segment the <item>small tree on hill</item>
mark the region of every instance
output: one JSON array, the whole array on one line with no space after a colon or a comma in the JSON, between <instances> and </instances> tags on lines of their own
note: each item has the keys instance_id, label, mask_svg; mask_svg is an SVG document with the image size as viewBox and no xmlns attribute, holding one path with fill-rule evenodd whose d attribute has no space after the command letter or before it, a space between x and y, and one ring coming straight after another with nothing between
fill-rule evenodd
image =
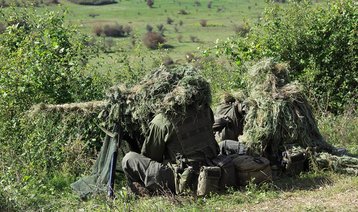
<instances>
[{"instance_id":1,"label":"small tree on hill","mask_svg":"<svg viewBox=\"0 0 358 212\"><path fill-rule=\"evenodd\" d=\"M147 0L147 5L151 8L152 8L154 4L154 0Z\"/></svg>"},{"instance_id":2,"label":"small tree on hill","mask_svg":"<svg viewBox=\"0 0 358 212\"><path fill-rule=\"evenodd\" d=\"M159 33L155 32L147 32L144 37L143 40L145 46L151 49L156 49L158 48L160 44L164 44L166 41L164 37Z\"/></svg>"}]
</instances>

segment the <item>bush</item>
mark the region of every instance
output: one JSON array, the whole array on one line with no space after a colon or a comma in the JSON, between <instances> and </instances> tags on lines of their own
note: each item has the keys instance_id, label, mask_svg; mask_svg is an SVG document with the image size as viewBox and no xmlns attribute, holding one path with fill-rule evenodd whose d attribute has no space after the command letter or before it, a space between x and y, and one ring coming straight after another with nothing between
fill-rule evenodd
<instances>
[{"instance_id":1,"label":"bush","mask_svg":"<svg viewBox=\"0 0 358 212\"><path fill-rule=\"evenodd\" d=\"M158 24L157 26L157 30L162 34L163 34L162 31L163 33L165 29L163 24Z\"/></svg>"},{"instance_id":2,"label":"bush","mask_svg":"<svg viewBox=\"0 0 358 212\"><path fill-rule=\"evenodd\" d=\"M61 103L89 99L103 92L92 90L93 78L83 72L86 66L90 55L95 53L96 49L92 47L86 46L90 38L80 33L75 29L68 27L64 24L64 14L52 12L45 13L45 17L33 14L32 11L26 9L22 12L11 10L1 18L8 24L8 33L1 34L0 45L2 50L0 53L0 97L0 111L9 115L28 109L32 104L41 102L52 103Z\"/></svg>"},{"instance_id":3,"label":"bush","mask_svg":"<svg viewBox=\"0 0 358 212\"><path fill-rule=\"evenodd\" d=\"M144 45L148 48L151 49L158 49L158 48L160 44L164 44L166 41L164 37L159 33L155 32L147 32L144 37L143 40Z\"/></svg>"},{"instance_id":4,"label":"bush","mask_svg":"<svg viewBox=\"0 0 358 212\"><path fill-rule=\"evenodd\" d=\"M100 26L98 25L94 27L93 31L95 35L99 36L103 35L109 37L124 37L129 36L132 31L132 29L129 25L125 26L117 24L113 24L115 25L108 25Z\"/></svg>"},{"instance_id":5,"label":"bush","mask_svg":"<svg viewBox=\"0 0 358 212\"><path fill-rule=\"evenodd\" d=\"M107 81L91 72L91 67L88 63L89 59L97 54L97 48L88 45L91 39L74 28L65 24L65 14L61 12L46 12L39 14L33 9L24 8L20 10L11 8L0 15L8 27L7 33L0 34L0 100L0 148L2 152L0 159L0 169L7 171L0 175L0 186L7 189L4 197L15 211L38 210L52 198L58 198L60 193L69 189L69 183L73 181L75 176L84 171L91 162L88 155L94 155L94 145L89 145L91 139L98 139L94 135L100 135L93 121L96 115L79 113L70 117L64 116L60 111L48 114L48 117L41 116L34 118L27 116L26 111L34 104L43 102L57 104L69 102L85 101L103 97L103 88ZM86 154L85 160L80 159Z\"/></svg>"},{"instance_id":6,"label":"bush","mask_svg":"<svg viewBox=\"0 0 358 212\"><path fill-rule=\"evenodd\" d=\"M212 1L209 1L207 5L207 8L211 9L212 7Z\"/></svg>"},{"instance_id":7,"label":"bush","mask_svg":"<svg viewBox=\"0 0 358 212\"><path fill-rule=\"evenodd\" d=\"M152 8L154 4L154 0L147 0L146 2L148 6L148 7Z\"/></svg>"},{"instance_id":8,"label":"bush","mask_svg":"<svg viewBox=\"0 0 358 212\"><path fill-rule=\"evenodd\" d=\"M103 28L101 26L97 25L95 27L94 25L93 33L97 36L101 36L103 33Z\"/></svg>"},{"instance_id":9,"label":"bush","mask_svg":"<svg viewBox=\"0 0 358 212\"><path fill-rule=\"evenodd\" d=\"M108 37L124 37L125 35L125 34L124 30L123 25L116 24L114 25L105 25L103 28L103 34Z\"/></svg>"},{"instance_id":10,"label":"bush","mask_svg":"<svg viewBox=\"0 0 358 212\"><path fill-rule=\"evenodd\" d=\"M250 29L249 25L246 23L244 24L242 24L234 25L234 30L236 34L242 37L244 37L249 33Z\"/></svg>"},{"instance_id":11,"label":"bush","mask_svg":"<svg viewBox=\"0 0 358 212\"><path fill-rule=\"evenodd\" d=\"M173 23L175 21L169 17L168 16L166 21L168 25L169 23L169 25Z\"/></svg>"},{"instance_id":12,"label":"bush","mask_svg":"<svg viewBox=\"0 0 358 212\"><path fill-rule=\"evenodd\" d=\"M196 43L201 41L195 36L192 36L191 34L190 39L193 43Z\"/></svg>"},{"instance_id":13,"label":"bush","mask_svg":"<svg viewBox=\"0 0 358 212\"><path fill-rule=\"evenodd\" d=\"M166 57L164 57L163 60L163 65L168 66L175 64L174 63L173 59L168 56Z\"/></svg>"},{"instance_id":14,"label":"bush","mask_svg":"<svg viewBox=\"0 0 358 212\"><path fill-rule=\"evenodd\" d=\"M194 2L194 6L198 7L202 6L201 5L200 1L196 0Z\"/></svg>"},{"instance_id":15,"label":"bush","mask_svg":"<svg viewBox=\"0 0 358 212\"><path fill-rule=\"evenodd\" d=\"M7 2L5 0L1 0L0 5L0 7L8 7L9 6Z\"/></svg>"},{"instance_id":16,"label":"bush","mask_svg":"<svg viewBox=\"0 0 358 212\"><path fill-rule=\"evenodd\" d=\"M326 7L318 7L309 1L301 1L298 3L288 3L284 7L279 4L272 4L270 8L266 10L261 22L252 27L246 38L242 38L224 43L220 51L225 54L229 54L240 66L242 62L265 57L272 57L280 61L287 61L292 69L291 77L300 81L307 87L307 93L311 101L315 103L317 107L331 111L335 113L343 111L346 107L357 106L358 102L357 98L358 88L357 83L358 75L356 55L357 50L356 27L356 17L357 9L353 0L345 1L330 1Z\"/></svg>"},{"instance_id":17,"label":"bush","mask_svg":"<svg viewBox=\"0 0 358 212\"><path fill-rule=\"evenodd\" d=\"M190 13L186 11L187 10L181 9L178 11L178 14L182 15L186 15Z\"/></svg>"},{"instance_id":18,"label":"bush","mask_svg":"<svg viewBox=\"0 0 358 212\"><path fill-rule=\"evenodd\" d=\"M203 20L205 19L201 20L200 19L200 24L202 27L206 27L207 25L207 20Z\"/></svg>"},{"instance_id":19,"label":"bush","mask_svg":"<svg viewBox=\"0 0 358 212\"><path fill-rule=\"evenodd\" d=\"M146 27L147 32L152 32L153 28L151 25L147 24Z\"/></svg>"},{"instance_id":20,"label":"bush","mask_svg":"<svg viewBox=\"0 0 358 212\"><path fill-rule=\"evenodd\" d=\"M116 0L68 0L70 1L77 4L86 5L100 5L111 4L116 3Z\"/></svg>"}]
</instances>

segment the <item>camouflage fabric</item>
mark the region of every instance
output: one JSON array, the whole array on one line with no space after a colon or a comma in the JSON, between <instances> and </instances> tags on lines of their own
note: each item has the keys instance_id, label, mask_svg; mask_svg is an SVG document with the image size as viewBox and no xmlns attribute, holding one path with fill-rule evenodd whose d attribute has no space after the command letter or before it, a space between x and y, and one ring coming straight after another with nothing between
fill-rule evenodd
<instances>
[{"instance_id":1,"label":"camouflage fabric","mask_svg":"<svg viewBox=\"0 0 358 212\"><path fill-rule=\"evenodd\" d=\"M219 132L219 140L238 140L238 136L243 134L244 116L243 105L236 101L234 102L225 102L220 104L217 109L216 112L215 117L216 115L215 121L213 125L213 130Z\"/></svg>"},{"instance_id":2,"label":"camouflage fabric","mask_svg":"<svg viewBox=\"0 0 358 212\"><path fill-rule=\"evenodd\" d=\"M174 182L174 175L171 181L168 177L164 180L158 180L159 173L163 168L174 167L170 164L177 164L177 155L186 156L182 159L188 162L199 162L203 165L205 165L206 161L217 156L218 152L218 146L213 137L212 131L206 132L212 137L212 141L205 139L196 141L199 145L203 147L200 151L191 152L187 146L180 146L183 144L178 136L175 124L162 114L159 114L151 121L148 135L143 144L141 155L136 154L135 158L133 153L128 153L125 157L122 162L124 172L129 182L139 182L144 184L149 189L156 189L170 185ZM201 113L206 114L206 112L210 111L210 107L205 110L196 111L197 115ZM180 176L184 170L175 169L179 172L176 176ZM195 123L196 118L190 120ZM185 169L189 164L184 164ZM212 122L207 124L211 127ZM188 111L188 114L192 114L192 112ZM187 152L182 152L182 150L187 150ZM148 165L140 165L142 164L150 164ZM163 184L164 181L167 184ZM204 148L206 146L209 148Z\"/></svg>"},{"instance_id":3,"label":"camouflage fabric","mask_svg":"<svg viewBox=\"0 0 358 212\"><path fill-rule=\"evenodd\" d=\"M343 156L337 156L325 152L321 153L316 153L313 157L314 164L320 169L334 171L340 173L348 174L356 176L358 176L358 158L345 155Z\"/></svg>"}]
</instances>

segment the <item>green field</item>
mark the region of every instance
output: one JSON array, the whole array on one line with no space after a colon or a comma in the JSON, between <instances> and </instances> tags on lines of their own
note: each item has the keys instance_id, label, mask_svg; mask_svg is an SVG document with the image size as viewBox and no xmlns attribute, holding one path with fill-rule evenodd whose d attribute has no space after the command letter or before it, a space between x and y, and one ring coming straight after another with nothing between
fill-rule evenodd
<instances>
[{"instance_id":1,"label":"green field","mask_svg":"<svg viewBox=\"0 0 358 212\"><path fill-rule=\"evenodd\" d=\"M69 23L79 24L84 32L94 35L93 31L94 27L109 24L120 24L125 26L129 26L133 29L132 36L113 39L119 47L130 48L133 37L140 43L143 36L146 32L146 26L150 24L153 28L153 32L157 30L157 25L163 24L165 29L164 33L167 44L173 47L166 51L173 59L185 59L185 53L190 52L194 52L200 47L202 48L214 45L217 39L224 40L228 37L235 35L235 25L245 24L243 22L252 22L257 21L264 9L266 2L259 0L220 0L212 1L212 8L207 8L208 1L201 1L201 6L196 6L192 0L175 0L171 1L165 0L156 0L153 8L149 8L143 0L134 0L132 1L119 1L115 4L97 6L79 5L66 1L61 1L61 8L67 8L69 12L68 19ZM207 26L203 28L200 24L200 20L207 20ZM189 13L185 16L177 13L181 10L185 10ZM173 23L167 24L167 18L173 19ZM193 42L191 37L197 38L198 42ZM179 36L181 36L181 42L177 41ZM57 6L51 6L50 8L57 8Z\"/></svg>"}]
</instances>

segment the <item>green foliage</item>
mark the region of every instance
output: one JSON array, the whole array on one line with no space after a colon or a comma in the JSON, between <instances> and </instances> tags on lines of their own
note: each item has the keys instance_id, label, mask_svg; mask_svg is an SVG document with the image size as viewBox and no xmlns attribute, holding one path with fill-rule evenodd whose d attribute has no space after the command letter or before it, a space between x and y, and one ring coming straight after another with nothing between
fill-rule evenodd
<instances>
[{"instance_id":1,"label":"green foliage","mask_svg":"<svg viewBox=\"0 0 358 212\"><path fill-rule=\"evenodd\" d=\"M332 144L337 147L343 147L348 149L351 154L358 155L357 134L358 136L358 120L355 114L344 114L337 116L330 114L324 114L319 120L319 127L321 132L328 142Z\"/></svg>"},{"instance_id":2,"label":"green foliage","mask_svg":"<svg viewBox=\"0 0 358 212\"><path fill-rule=\"evenodd\" d=\"M61 103L92 99L100 97L102 92L101 87L93 86L99 77L86 74L85 70L89 68L87 63L91 56L95 53L95 49L87 45L89 42L89 38L80 33L75 29L64 24L64 13L47 12L43 15L31 9L19 10L13 9L0 14L7 26L6 31L0 35L0 97L0 111L3 117L11 117L18 112L28 109L32 104L41 102L50 103Z\"/></svg>"},{"instance_id":3,"label":"green foliage","mask_svg":"<svg viewBox=\"0 0 358 212\"><path fill-rule=\"evenodd\" d=\"M116 1L114 0L68 0L70 1L77 4L90 5L100 5L109 4L116 3Z\"/></svg>"},{"instance_id":4,"label":"green foliage","mask_svg":"<svg viewBox=\"0 0 358 212\"><path fill-rule=\"evenodd\" d=\"M100 140L103 135L98 128L96 124L96 118L99 111L93 111L90 113L80 112L64 113L62 112L40 113L33 117L26 116L19 121L17 128L20 131L14 132L13 136L7 134L5 140L1 140L2 159L0 163L1 170L7 170L5 174L0 177L0 186L7 192L3 194L6 200L13 203L15 208L23 210L30 208L41 208L46 205L48 196L57 196L64 192L70 192L69 184L75 181L75 177L87 172L100 145Z\"/></svg>"},{"instance_id":5,"label":"green foliage","mask_svg":"<svg viewBox=\"0 0 358 212\"><path fill-rule=\"evenodd\" d=\"M274 4L267 8L261 20L253 27L246 37L227 41L218 48L218 53L228 55L240 65L246 61L255 60L265 57L272 57L280 61L287 61L292 69L291 76L299 80L305 84L308 89L311 99L320 107L334 112L338 112L343 110L350 106L357 105L358 81L358 76L356 55L357 49L357 36L356 31L357 9L353 0L346 1L329 1L328 5L322 4L317 5L307 1L292 2L285 6Z\"/></svg>"},{"instance_id":6,"label":"green foliage","mask_svg":"<svg viewBox=\"0 0 358 212\"><path fill-rule=\"evenodd\" d=\"M68 184L74 181L74 177L86 171L89 167L91 156L98 147L95 146L101 134L95 124L95 117L97 113L83 114L79 113L73 114L52 113L45 115L39 115L34 118L28 117L24 112L34 104L42 102L49 103L61 103L102 98L104 79L94 74L89 74L91 67L87 63L95 53L96 49L88 45L89 38L78 32L78 30L64 24L64 12L48 12L39 15L34 9L17 9L11 8L0 13L6 26L5 32L0 35L0 147L1 151L0 168L5 174L0 175L0 184L5 192L1 194L1 201L5 200L6 207L17 209L37 208L46 203L46 195L57 195L64 190L69 189Z\"/></svg>"}]
</instances>

